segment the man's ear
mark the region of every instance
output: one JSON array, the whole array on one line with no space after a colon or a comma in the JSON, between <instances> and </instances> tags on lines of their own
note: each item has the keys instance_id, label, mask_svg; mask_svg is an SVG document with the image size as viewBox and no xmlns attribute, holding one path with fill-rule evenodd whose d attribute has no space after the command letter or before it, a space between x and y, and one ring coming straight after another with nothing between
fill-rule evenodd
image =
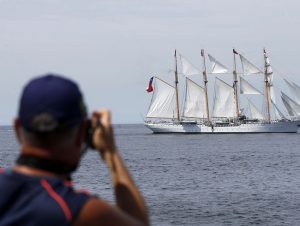
<instances>
[{"instance_id":1,"label":"man's ear","mask_svg":"<svg viewBox=\"0 0 300 226\"><path fill-rule=\"evenodd\" d=\"M16 137L19 143L23 142L22 141L21 134L21 127L20 122L18 118L15 118L13 122L14 129Z\"/></svg>"}]
</instances>

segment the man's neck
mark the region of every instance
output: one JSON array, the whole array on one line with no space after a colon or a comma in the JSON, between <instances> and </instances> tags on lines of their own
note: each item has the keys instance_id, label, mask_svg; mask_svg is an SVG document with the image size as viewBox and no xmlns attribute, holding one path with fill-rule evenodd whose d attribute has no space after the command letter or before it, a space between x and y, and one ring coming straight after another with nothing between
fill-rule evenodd
<instances>
[{"instance_id":1,"label":"man's neck","mask_svg":"<svg viewBox=\"0 0 300 226\"><path fill-rule=\"evenodd\" d=\"M38 176L54 176L62 178L70 178L70 174L76 169L76 166L71 166L63 162L53 160L33 155L29 155L21 154L18 158L16 162L16 165L14 169L17 172L22 173L27 175Z\"/></svg>"},{"instance_id":2,"label":"man's neck","mask_svg":"<svg viewBox=\"0 0 300 226\"><path fill-rule=\"evenodd\" d=\"M16 165L13 169L13 171L30 176L55 176L59 177L62 176L48 171L38 169L27 166L21 165Z\"/></svg>"}]
</instances>

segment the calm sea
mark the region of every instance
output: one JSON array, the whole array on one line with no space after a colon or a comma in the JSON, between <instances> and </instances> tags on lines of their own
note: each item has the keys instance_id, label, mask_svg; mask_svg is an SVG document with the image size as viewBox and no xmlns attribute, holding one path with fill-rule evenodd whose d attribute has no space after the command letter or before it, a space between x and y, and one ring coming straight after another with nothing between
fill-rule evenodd
<instances>
[{"instance_id":1,"label":"calm sea","mask_svg":"<svg viewBox=\"0 0 300 226\"><path fill-rule=\"evenodd\" d=\"M220 135L155 135L141 125L115 125L116 139L120 152L137 184L144 196L150 211L152 225L162 226L175 225L280 225L300 225L300 134L260 134ZM90 151L84 158L78 171L73 177L78 187L86 188L103 198L113 202L113 196L107 170L96 152ZM9 167L13 164L18 152L18 145L15 140L11 127L0 127L0 167Z\"/></svg>"}]
</instances>

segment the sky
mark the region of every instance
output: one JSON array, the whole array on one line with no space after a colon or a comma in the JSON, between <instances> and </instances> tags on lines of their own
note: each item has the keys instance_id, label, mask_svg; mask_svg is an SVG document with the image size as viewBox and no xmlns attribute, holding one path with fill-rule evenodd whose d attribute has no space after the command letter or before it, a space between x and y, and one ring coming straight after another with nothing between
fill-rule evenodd
<instances>
[{"instance_id":1,"label":"sky","mask_svg":"<svg viewBox=\"0 0 300 226\"><path fill-rule=\"evenodd\" d=\"M0 0L0 125L10 125L17 112L19 98L23 85L34 77L50 72L74 79L80 85L90 112L96 109L107 108L112 111L113 123L142 123L152 96L145 91L151 76L159 76L172 83L174 78L172 71L174 67L174 50L176 49L194 64L201 68L200 49L204 49L230 68L232 68L232 51L233 47L257 65L262 67L262 49L267 47L270 57L271 63L278 72L300 85L300 69L299 65L300 39L300 2L295 0L225 0L110 0ZM277 79L278 89L285 89L283 82ZM181 84L184 79L180 76Z\"/></svg>"}]
</instances>

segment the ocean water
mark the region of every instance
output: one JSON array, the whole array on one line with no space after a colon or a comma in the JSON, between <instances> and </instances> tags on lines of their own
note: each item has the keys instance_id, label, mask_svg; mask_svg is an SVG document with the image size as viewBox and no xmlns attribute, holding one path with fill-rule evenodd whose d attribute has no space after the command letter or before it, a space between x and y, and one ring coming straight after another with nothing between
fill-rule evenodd
<instances>
[{"instance_id":1,"label":"ocean water","mask_svg":"<svg viewBox=\"0 0 300 226\"><path fill-rule=\"evenodd\" d=\"M177 225L271 225L300 225L300 134L263 134L199 135L153 134L142 125L115 125L116 141L121 154L129 169L133 178L143 194L150 212L151 224L160 226ZM74 180L78 188L85 188L105 199L114 202L113 194L107 169L95 151L89 151L84 157L78 170L74 176ZM15 140L11 127L0 127L0 167L12 167L18 153L18 145Z\"/></svg>"}]
</instances>

